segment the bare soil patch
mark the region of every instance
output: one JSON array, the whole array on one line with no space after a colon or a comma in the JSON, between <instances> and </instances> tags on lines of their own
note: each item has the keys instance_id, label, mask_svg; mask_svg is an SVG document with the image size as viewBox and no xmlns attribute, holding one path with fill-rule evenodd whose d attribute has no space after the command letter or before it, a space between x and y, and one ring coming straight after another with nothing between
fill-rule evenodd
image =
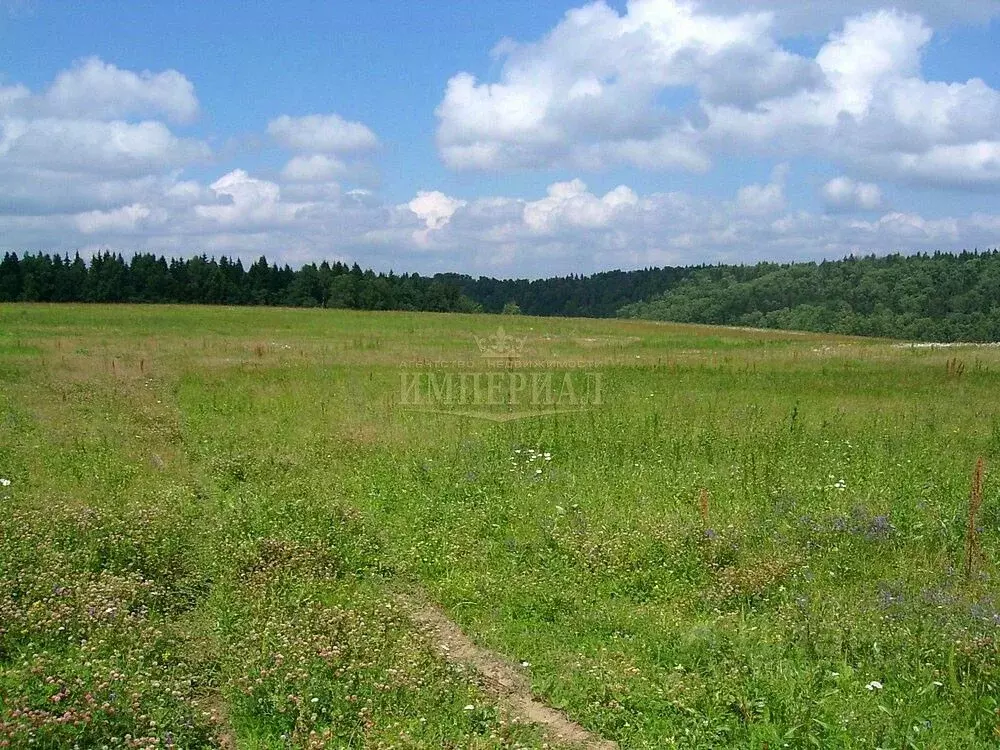
<instances>
[{"instance_id":1,"label":"bare soil patch","mask_svg":"<svg viewBox=\"0 0 1000 750\"><path fill-rule=\"evenodd\" d=\"M499 701L501 709L513 720L532 722L541 727L555 740L589 750L617 750L617 743L599 737L572 720L564 713L538 700L532 695L529 682L525 675L498 654L478 646L437 606L415 595L397 594L397 601L405 613L430 636L437 647L449 661L471 667L480 675L484 688Z\"/></svg>"}]
</instances>

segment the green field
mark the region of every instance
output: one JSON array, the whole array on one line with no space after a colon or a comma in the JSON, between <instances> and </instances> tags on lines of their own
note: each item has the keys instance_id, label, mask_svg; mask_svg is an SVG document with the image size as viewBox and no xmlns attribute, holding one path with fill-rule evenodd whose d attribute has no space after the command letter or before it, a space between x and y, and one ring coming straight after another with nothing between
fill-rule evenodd
<instances>
[{"instance_id":1,"label":"green field","mask_svg":"<svg viewBox=\"0 0 1000 750\"><path fill-rule=\"evenodd\" d=\"M534 695L623 748L995 748L1000 740L1000 501L989 471L1000 456L1000 348L912 348L877 340L623 321L247 308L0 305L0 479L0 564L0 747L557 747L541 728L512 720L471 672L448 662L398 604L400 594L435 601L478 644L501 654L529 677ZM499 322L524 345L508 368L601 377L600 403L509 419L502 399L475 415L410 408L400 373L471 373L487 366L475 339L494 334ZM970 483L978 456L987 463L983 504L969 525Z\"/></svg>"}]
</instances>

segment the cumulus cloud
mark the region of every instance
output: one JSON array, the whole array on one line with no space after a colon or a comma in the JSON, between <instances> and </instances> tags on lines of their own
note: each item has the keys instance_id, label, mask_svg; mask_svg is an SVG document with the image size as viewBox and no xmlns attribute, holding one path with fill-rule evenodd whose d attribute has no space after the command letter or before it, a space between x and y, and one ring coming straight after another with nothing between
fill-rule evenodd
<instances>
[{"instance_id":1,"label":"cumulus cloud","mask_svg":"<svg viewBox=\"0 0 1000 750\"><path fill-rule=\"evenodd\" d=\"M357 155L378 143L367 127L332 116L276 119L271 126L276 138L294 147L307 147L311 150L292 155L277 182L234 168L217 179L204 181L184 177L185 168L210 165L213 153L203 141L176 136L166 122L186 122L197 114L198 104L191 84L180 72L131 72L92 58L75 63L38 94L17 83L0 86L0 245L3 249L56 251L90 247L109 247L125 251L142 248L185 254L204 251L239 255L281 252L285 260L337 255L335 243L355 239L386 221L392 210L360 191L344 191L333 179L352 175L370 181L369 166L357 161Z\"/></svg>"},{"instance_id":2,"label":"cumulus cloud","mask_svg":"<svg viewBox=\"0 0 1000 750\"><path fill-rule=\"evenodd\" d=\"M752 184L741 187L737 193L736 205L740 214L755 216L764 216L781 212L786 207L785 192L785 183L788 171L788 164L781 164L773 171L771 181L767 184Z\"/></svg>"},{"instance_id":3,"label":"cumulus cloud","mask_svg":"<svg viewBox=\"0 0 1000 750\"><path fill-rule=\"evenodd\" d=\"M197 205L194 210L197 216L212 220L225 227L243 229L256 228L285 223L294 220L296 212L305 206L281 201L281 187L273 182L252 177L245 170L237 169L228 173L211 184L210 188L218 197L226 201L213 205Z\"/></svg>"},{"instance_id":4,"label":"cumulus cloud","mask_svg":"<svg viewBox=\"0 0 1000 750\"><path fill-rule=\"evenodd\" d=\"M171 121L183 123L192 121L198 115L199 107L193 84L175 69L156 73L147 70L139 73L121 69L96 57L91 57L79 61L68 70L60 72L39 103L52 114L62 115L76 118L87 117L102 119L114 119L124 117L162 115Z\"/></svg>"},{"instance_id":5,"label":"cumulus cloud","mask_svg":"<svg viewBox=\"0 0 1000 750\"><path fill-rule=\"evenodd\" d=\"M774 15L766 4L697 4L683 0L630 0L623 15L599 1L570 11L542 40L524 45L507 41L496 50L504 61L497 81L481 81L465 71L450 78L437 111L439 152L444 162L453 169L482 170L567 167L594 171L627 164L649 169L707 170L715 157L736 155L821 155L845 167L897 181L965 187L1000 183L997 150L1000 146L1000 93L978 78L959 82L928 81L921 76L921 59L933 32L922 17L894 10L876 10L846 20L810 59L781 47Z\"/></svg>"},{"instance_id":6,"label":"cumulus cloud","mask_svg":"<svg viewBox=\"0 0 1000 750\"><path fill-rule=\"evenodd\" d=\"M444 227L459 208L467 205L466 201L450 197L438 191L418 191L416 197L405 206L424 223L424 228L413 232L413 239L419 245L423 246L427 244L431 233Z\"/></svg>"},{"instance_id":7,"label":"cumulus cloud","mask_svg":"<svg viewBox=\"0 0 1000 750\"><path fill-rule=\"evenodd\" d=\"M327 182L343 176L347 170L346 164L334 156L323 154L296 155L286 164L281 173L285 180L296 182Z\"/></svg>"},{"instance_id":8,"label":"cumulus cloud","mask_svg":"<svg viewBox=\"0 0 1000 750\"><path fill-rule=\"evenodd\" d=\"M524 224L531 232L539 234L553 234L565 228L594 230L604 228L624 214L638 206L638 197L631 189L623 185L618 187L599 198L588 191L586 186L579 178L569 182L555 183L549 187L545 198L525 203L523 213Z\"/></svg>"},{"instance_id":9,"label":"cumulus cloud","mask_svg":"<svg viewBox=\"0 0 1000 750\"><path fill-rule=\"evenodd\" d=\"M827 211L832 212L861 210L866 211L874 211L882 207L883 200L880 188L876 184L865 182L859 182L845 176L838 176L828 181L821 190L822 195Z\"/></svg>"},{"instance_id":10,"label":"cumulus cloud","mask_svg":"<svg viewBox=\"0 0 1000 750\"><path fill-rule=\"evenodd\" d=\"M375 134L366 126L359 122L348 121L335 114L315 114L301 117L294 117L283 115L270 121L268 125L268 133L281 145L294 151L329 153L346 153L368 151L375 148L379 144Z\"/></svg>"},{"instance_id":11,"label":"cumulus cloud","mask_svg":"<svg viewBox=\"0 0 1000 750\"><path fill-rule=\"evenodd\" d=\"M22 84L10 86L0 85L0 114L13 110L15 106L24 102L30 98L30 90Z\"/></svg>"},{"instance_id":12,"label":"cumulus cloud","mask_svg":"<svg viewBox=\"0 0 1000 750\"><path fill-rule=\"evenodd\" d=\"M154 121L135 122L47 118L31 120L12 118L0 119L0 155L4 160L3 168L21 167L66 172L85 172L118 175L139 175L207 159L210 153L206 145L194 140L178 138L162 123Z\"/></svg>"},{"instance_id":13,"label":"cumulus cloud","mask_svg":"<svg viewBox=\"0 0 1000 750\"><path fill-rule=\"evenodd\" d=\"M159 215L156 203L173 204L180 199L172 193L183 167L209 162L212 153L204 141L176 136L164 122L150 117L158 115L172 121L187 122L198 114L198 102L191 83L177 71L139 73L123 70L95 58L86 58L58 74L51 85L37 94L19 83L0 87L0 214L21 215L23 223L31 224L31 216L44 217L54 232L62 231L56 217L63 214L71 231L89 232L128 227L135 229Z\"/></svg>"},{"instance_id":14,"label":"cumulus cloud","mask_svg":"<svg viewBox=\"0 0 1000 750\"><path fill-rule=\"evenodd\" d=\"M162 221L167 213L161 209L153 209L146 205L135 203L107 211L94 210L77 214L74 219L80 232L87 234L106 232L122 235L126 235L134 233L148 221Z\"/></svg>"},{"instance_id":15,"label":"cumulus cloud","mask_svg":"<svg viewBox=\"0 0 1000 750\"><path fill-rule=\"evenodd\" d=\"M698 143L698 127L685 116L659 105L659 94L667 88L690 89L703 85L719 101L746 100L748 91L759 84L764 91L792 91L809 80L808 65L778 47L767 35L769 15L745 12L731 17L703 15L690 5L673 1L634 0L623 17L600 1L568 12L562 22L538 43L524 45L508 44L501 49L507 56L498 83L481 82L466 72L451 77L438 109L438 146L447 165L460 169L532 168L559 165L593 168L624 162L643 167L704 169L707 159ZM734 73L750 64L770 73L726 85L726 72Z\"/></svg>"}]
</instances>

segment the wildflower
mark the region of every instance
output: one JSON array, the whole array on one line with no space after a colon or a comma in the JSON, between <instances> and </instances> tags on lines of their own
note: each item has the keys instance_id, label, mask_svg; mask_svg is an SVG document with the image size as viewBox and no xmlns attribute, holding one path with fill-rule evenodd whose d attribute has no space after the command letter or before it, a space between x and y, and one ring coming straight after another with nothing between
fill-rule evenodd
<instances>
[{"instance_id":1,"label":"wildflower","mask_svg":"<svg viewBox=\"0 0 1000 750\"><path fill-rule=\"evenodd\" d=\"M464 706L464 710L468 711L473 710L474 710L475 706L471 704L467 704L469 705Z\"/></svg>"},{"instance_id":2,"label":"wildflower","mask_svg":"<svg viewBox=\"0 0 1000 750\"><path fill-rule=\"evenodd\" d=\"M871 691L880 690L883 688L882 683L876 680L873 680L865 686L867 690Z\"/></svg>"},{"instance_id":3,"label":"wildflower","mask_svg":"<svg viewBox=\"0 0 1000 750\"><path fill-rule=\"evenodd\" d=\"M10 480L6 478L0 478L0 486L5 487L9 487L11 484L11 480Z\"/></svg>"}]
</instances>

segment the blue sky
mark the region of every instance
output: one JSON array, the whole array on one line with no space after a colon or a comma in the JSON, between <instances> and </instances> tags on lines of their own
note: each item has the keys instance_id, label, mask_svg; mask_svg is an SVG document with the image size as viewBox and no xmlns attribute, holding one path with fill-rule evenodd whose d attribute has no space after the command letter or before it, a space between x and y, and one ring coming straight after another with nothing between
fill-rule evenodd
<instances>
[{"instance_id":1,"label":"blue sky","mask_svg":"<svg viewBox=\"0 0 1000 750\"><path fill-rule=\"evenodd\" d=\"M293 264L335 258L383 270L537 276L670 264L825 258L855 253L996 247L1000 240L1000 2L903 0L891 8L865 0L834 0L812 8L787 0L634 0L630 3L504 2L415 4L402 2L162 3L0 1L0 250L94 251L98 249L271 258Z\"/></svg>"}]
</instances>

